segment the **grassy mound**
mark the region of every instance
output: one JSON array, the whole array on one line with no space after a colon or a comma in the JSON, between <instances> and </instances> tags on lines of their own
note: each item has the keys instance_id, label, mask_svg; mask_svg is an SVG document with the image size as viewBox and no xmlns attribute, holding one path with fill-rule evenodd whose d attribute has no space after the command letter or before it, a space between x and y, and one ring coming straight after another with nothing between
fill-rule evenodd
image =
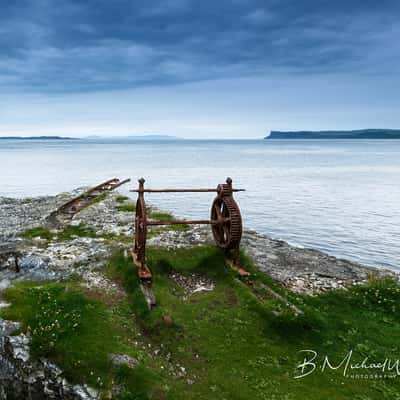
<instances>
[{"instance_id":1,"label":"grassy mound","mask_svg":"<svg viewBox=\"0 0 400 400\"><path fill-rule=\"evenodd\" d=\"M400 288L394 280L374 281L347 291L340 290L313 297L302 296L289 292L255 269L246 258L242 261L252 273L253 286L241 282L224 264L221 252L212 247L200 246L195 248L171 250L149 248L148 263L154 274L153 289L159 302L156 309L149 312L136 277L136 267L119 252L110 261L105 274L125 288L126 296L122 298L82 287L79 282L38 284L19 284L5 293L12 306L1 311L1 316L23 322L23 330L29 329L33 338L32 349L36 357L45 356L55 360L65 372L68 379L78 382L85 381L101 389L104 397L109 397L112 385L122 387L118 398L129 399L294 399L400 399L400 384L398 379L373 377L377 369L348 369L345 377L343 368L322 370L321 366L326 355L333 366L337 366L351 351L351 364L360 364L367 357L370 363L399 358L400 312ZM214 290L206 292L189 293L171 278L171 272L185 276L200 275L214 281ZM139 366L132 369L112 366L109 353L127 354L139 361ZM297 378L302 372L297 366L312 353L298 353L303 350L311 350L317 353L315 371L302 378ZM267 284L303 311L299 316L263 289ZM372 374L370 378L355 378L356 374ZM303 373L310 372L310 364L305 366ZM164 316L171 316L169 324L165 322Z\"/></svg>"}]
</instances>

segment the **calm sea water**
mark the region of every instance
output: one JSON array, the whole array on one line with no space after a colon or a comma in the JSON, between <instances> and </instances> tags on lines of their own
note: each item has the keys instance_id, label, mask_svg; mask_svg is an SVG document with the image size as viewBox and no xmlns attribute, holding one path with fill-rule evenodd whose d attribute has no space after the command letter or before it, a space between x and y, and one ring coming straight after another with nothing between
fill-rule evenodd
<instances>
[{"instance_id":1,"label":"calm sea water","mask_svg":"<svg viewBox=\"0 0 400 400\"><path fill-rule=\"evenodd\" d=\"M1 178L0 195L14 197L54 194L85 185L92 185L112 177L131 177L133 182L120 189L126 193L137 184L135 180L142 176L146 178L146 185L153 188L176 187L214 187L228 176L233 178L234 186L246 188L247 192L236 195L241 208L245 226L274 237L283 239L300 246L316 248L335 255L372 265L400 268L400 141L329 140L317 141L304 140L224 141L121 142L110 143L79 141L2 141L0 143L0 166ZM161 208L173 211L179 216L207 218L213 194L153 194L147 196L148 201Z\"/></svg>"}]
</instances>

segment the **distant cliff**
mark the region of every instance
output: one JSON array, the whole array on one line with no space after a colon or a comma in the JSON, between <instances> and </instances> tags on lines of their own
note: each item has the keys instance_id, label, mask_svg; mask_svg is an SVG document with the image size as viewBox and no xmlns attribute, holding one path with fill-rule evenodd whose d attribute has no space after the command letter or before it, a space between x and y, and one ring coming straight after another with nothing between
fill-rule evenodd
<instances>
[{"instance_id":1,"label":"distant cliff","mask_svg":"<svg viewBox=\"0 0 400 400\"><path fill-rule=\"evenodd\" d=\"M265 137L265 139L400 139L400 130L388 129L363 129L361 130L339 131L271 131L270 135Z\"/></svg>"}]
</instances>

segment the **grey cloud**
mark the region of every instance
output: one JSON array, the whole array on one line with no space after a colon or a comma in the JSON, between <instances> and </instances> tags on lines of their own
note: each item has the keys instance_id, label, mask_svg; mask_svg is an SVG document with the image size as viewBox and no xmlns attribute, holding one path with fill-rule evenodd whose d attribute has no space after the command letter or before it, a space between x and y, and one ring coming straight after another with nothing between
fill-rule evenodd
<instances>
[{"instance_id":1,"label":"grey cloud","mask_svg":"<svg viewBox=\"0 0 400 400\"><path fill-rule=\"evenodd\" d=\"M151 1L69 1L61 0L57 2L42 0L35 2L17 1L3 8L0 18L0 84L3 90L44 91L85 91L168 84L180 82L280 73L286 71L293 73L312 74L316 72L353 71L360 73L393 73L398 70L400 59L398 39L399 25L396 14L400 9L399 2L382 0L379 7L372 0L339 0L335 2L319 1L227 1L223 0L198 2L187 0Z\"/></svg>"}]
</instances>

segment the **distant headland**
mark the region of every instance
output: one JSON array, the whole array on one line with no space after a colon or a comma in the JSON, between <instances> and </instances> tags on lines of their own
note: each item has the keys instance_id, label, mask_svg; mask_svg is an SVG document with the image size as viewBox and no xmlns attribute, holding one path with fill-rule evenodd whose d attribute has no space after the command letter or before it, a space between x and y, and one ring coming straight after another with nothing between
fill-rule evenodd
<instances>
[{"instance_id":1,"label":"distant headland","mask_svg":"<svg viewBox=\"0 0 400 400\"><path fill-rule=\"evenodd\" d=\"M19 136L9 136L1 137L0 135L0 140L81 140L78 138L65 137L57 136L31 136L27 137Z\"/></svg>"},{"instance_id":2,"label":"distant headland","mask_svg":"<svg viewBox=\"0 0 400 400\"><path fill-rule=\"evenodd\" d=\"M335 130L329 131L271 131L270 135L265 137L264 139L400 139L400 130L390 129L362 129L360 130L336 131Z\"/></svg>"},{"instance_id":3,"label":"distant headland","mask_svg":"<svg viewBox=\"0 0 400 400\"><path fill-rule=\"evenodd\" d=\"M21 136L9 136L1 137L0 135L0 140L72 140L105 141L134 141L141 140L145 141L174 140L181 140L180 137L165 135L154 135L150 135L122 136L100 136L94 135L83 137L73 137L51 136L31 136L27 137Z\"/></svg>"}]
</instances>

